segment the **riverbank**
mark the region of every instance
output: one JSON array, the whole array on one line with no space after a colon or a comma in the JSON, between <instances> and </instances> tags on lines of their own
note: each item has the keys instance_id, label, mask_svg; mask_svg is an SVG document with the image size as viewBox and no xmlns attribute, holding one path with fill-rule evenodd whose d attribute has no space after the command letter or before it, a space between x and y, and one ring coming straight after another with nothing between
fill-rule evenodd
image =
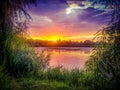
<instances>
[{"instance_id":1,"label":"riverbank","mask_svg":"<svg viewBox=\"0 0 120 90\"><path fill-rule=\"evenodd\" d=\"M32 90L89 90L93 87L91 87L93 83L91 82L93 81L91 77L91 80L90 77L91 75L84 72L85 71L81 71L77 69L75 69L70 71L63 69L59 67L55 67L57 68L50 68L46 71L42 71L38 74L34 76L25 77L10 79L12 78L6 79L10 82L8 83L7 83L9 87L9 90L26 90L24 89L29 90L27 89ZM1 78L4 79L4 76ZM3 85L5 85L4 83ZM2 90L4 90L3 88Z\"/></svg>"}]
</instances>

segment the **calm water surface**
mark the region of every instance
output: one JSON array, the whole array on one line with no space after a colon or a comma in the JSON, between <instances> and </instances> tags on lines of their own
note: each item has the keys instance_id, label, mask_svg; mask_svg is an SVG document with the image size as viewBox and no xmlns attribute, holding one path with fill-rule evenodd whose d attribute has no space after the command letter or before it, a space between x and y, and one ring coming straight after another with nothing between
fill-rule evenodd
<instances>
[{"instance_id":1,"label":"calm water surface","mask_svg":"<svg viewBox=\"0 0 120 90\"><path fill-rule=\"evenodd\" d=\"M62 66L62 67L67 69L78 68L83 69L86 61L87 61L91 53L93 48L89 47L37 47L36 49L38 53L40 53L44 50L48 53L50 54L50 66L54 67L58 66Z\"/></svg>"}]
</instances>

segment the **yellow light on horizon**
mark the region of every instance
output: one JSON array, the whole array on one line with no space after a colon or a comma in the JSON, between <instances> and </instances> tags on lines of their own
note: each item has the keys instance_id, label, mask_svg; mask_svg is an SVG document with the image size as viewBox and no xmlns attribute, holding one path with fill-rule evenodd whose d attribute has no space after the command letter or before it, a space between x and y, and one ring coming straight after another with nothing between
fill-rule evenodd
<instances>
[{"instance_id":1,"label":"yellow light on horizon","mask_svg":"<svg viewBox=\"0 0 120 90\"><path fill-rule=\"evenodd\" d=\"M42 40L42 38L40 37L32 37L33 40Z\"/></svg>"},{"instance_id":2,"label":"yellow light on horizon","mask_svg":"<svg viewBox=\"0 0 120 90\"><path fill-rule=\"evenodd\" d=\"M59 36L55 35L57 36L53 35L54 36L48 36L40 38L42 37L34 37L31 39L38 40L44 40L56 42L58 40L63 40L65 39L61 36Z\"/></svg>"},{"instance_id":3,"label":"yellow light on horizon","mask_svg":"<svg viewBox=\"0 0 120 90\"><path fill-rule=\"evenodd\" d=\"M63 39L63 37L55 35L52 36L44 37L43 40L54 41L52 42L57 42L57 40L62 39Z\"/></svg>"},{"instance_id":4,"label":"yellow light on horizon","mask_svg":"<svg viewBox=\"0 0 120 90\"><path fill-rule=\"evenodd\" d=\"M61 41L66 40L79 41L89 40L90 38L90 40L94 38L95 36L94 35L90 35L78 36L65 37L54 35L50 36L42 37L34 37L31 39L36 40L44 40L56 42L59 40Z\"/></svg>"},{"instance_id":5,"label":"yellow light on horizon","mask_svg":"<svg viewBox=\"0 0 120 90\"><path fill-rule=\"evenodd\" d=\"M72 39L73 38L92 38L96 36L92 35L87 35L89 36L86 35L84 36L75 36L69 37L67 37Z\"/></svg>"},{"instance_id":6,"label":"yellow light on horizon","mask_svg":"<svg viewBox=\"0 0 120 90\"><path fill-rule=\"evenodd\" d=\"M57 42L57 40L52 40L53 42Z\"/></svg>"}]
</instances>

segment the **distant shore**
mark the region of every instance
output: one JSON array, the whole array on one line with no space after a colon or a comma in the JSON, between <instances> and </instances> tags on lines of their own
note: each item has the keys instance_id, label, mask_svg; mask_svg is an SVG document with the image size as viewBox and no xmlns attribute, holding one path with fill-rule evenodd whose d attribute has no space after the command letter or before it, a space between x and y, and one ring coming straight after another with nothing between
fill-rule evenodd
<instances>
[{"instance_id":1,"label":"distant shore","mask_svg":"<svg viewBox=\"0 0 120 90\"><path fill-rule=\"evenodd\" d=\"M93 45L91 46L31 46L34 47L48 47L57 49L58 48L62 48L71 47L69 48L73 47L75 48L76 47L91 47L92 48L96 46Z\"/></svg>"},{"instance_id":2,"label":"distant shore","mask_svg":"<svg viewBox=\"0 0 120 90\"><path fill-rule=\"evenodd\" d=\"M86 40L82 42L83 41L77 42L79 41L55 41L57 42L50 41L36 40L28 40L28 42L31 46L36 47L94 47L96 43L92 41L88 40Z\"/></svg>"}]
</instances>

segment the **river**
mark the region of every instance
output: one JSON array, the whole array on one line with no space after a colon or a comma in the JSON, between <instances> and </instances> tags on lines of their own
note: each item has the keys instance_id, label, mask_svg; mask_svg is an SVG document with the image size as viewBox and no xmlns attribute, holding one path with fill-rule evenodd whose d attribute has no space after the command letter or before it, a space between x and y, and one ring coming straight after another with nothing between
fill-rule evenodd
<instances>
[{"instance_id":1,"label":"river","mask_svg":"<svg viewBox=\"0 0 120 90\"><path fill-rule=\"evenodd\" d=\"M61 66L66 69L71 69L76 68L83 69L85 65L85 62L88 60L93 48L91 47L37 47L37 49L36 49L38 53L40 53L44 50L45 51L49 54L50 54L50 62L49 62L51 67Z\"/></svg>"}]
</instances>

